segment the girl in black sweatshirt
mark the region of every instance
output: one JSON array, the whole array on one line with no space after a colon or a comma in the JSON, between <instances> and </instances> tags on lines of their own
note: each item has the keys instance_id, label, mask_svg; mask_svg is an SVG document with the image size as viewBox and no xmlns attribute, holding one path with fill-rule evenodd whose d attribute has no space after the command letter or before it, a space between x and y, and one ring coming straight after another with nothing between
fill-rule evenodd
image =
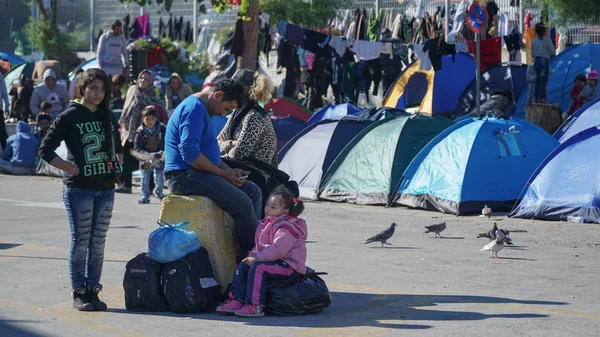
<instances>
[{"instance_id":1,"label":"girl in black sweatshirt","mask_svg":"<svg viewBox=\"0 0 600 337\"><path fill-rule=\"evenodd\" d=\"M65 173L63 196L71 231L71 240L69 260L73 302L73 307L81 311L106 310L108 306L98 298L98 292L102 290L100 279L102 270L106 235L112 214L115 187L122 159L122 151L117 123L109 107L111 88L111 83L105 72L99 69L90 69L84 73L76 91L78 99L72 101L69 107L57 117L42 141L39 151L40 157ZM55 151L63 140L68 150L67 161L60 158Z\"/></svg>"}]
</instances>

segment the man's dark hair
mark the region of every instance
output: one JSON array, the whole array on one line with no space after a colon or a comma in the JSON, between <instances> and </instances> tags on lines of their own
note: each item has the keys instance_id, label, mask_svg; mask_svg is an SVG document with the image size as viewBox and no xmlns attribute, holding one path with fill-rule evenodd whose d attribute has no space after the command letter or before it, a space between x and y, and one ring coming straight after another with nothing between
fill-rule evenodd
<instances>
[{"instance_id":1,"label":"man's dark hair","mask_svg":"<svg viewBox=\"0 0 600 337\"><path fill-rule=\"evenodd\" d=\"M52 108L52 104L46 101L43 101L40 106L41 111L45 111Z\"/></svg>"},{"instance_id":2,"label":"man's dark hair","mask_svg":"<svg viewBox=\"0 0 600 337\"><path fill-rule=\"evenodd\" d=\"M244 86L239 82L235 80L229 79L224 79L214 84L210 89L210 93L214 93L221 90L224 94L222 100L223 101L237 102L240 106L244 101Z\"/></svg>"},{"instance_id":3,"label":"man's dark hair","mask_svg":"<svg viewBox=\"0 0 600 337\"><path fill-rule=\"evenodd\" d=\"M46 120L50 122L52 121L51 116L46 114L38 114L36 117L36 122L39 123L43 120Z\"/></svg>"},{"instance_id":4,"label":"man's dark hair","mask_svg":"<svg viewBox=\"0 0 600 337\"><path fill-rule=\"evenodd\" d=\"M112 77L112 84L114 85L118 85L122 86L124 85L126 80L124 75L122 74L117 74Z\"/></svg>"},{"instance_id":5,"label":"man's dark hair","mask_svg":"<svg viewBox=\"0 0 600 337\"><path fill-rule=\"evenodd\" d=\"M120 20L116 20L112 25L112 27L122 27L122 24Z\"/></svg>"}]
</instances>

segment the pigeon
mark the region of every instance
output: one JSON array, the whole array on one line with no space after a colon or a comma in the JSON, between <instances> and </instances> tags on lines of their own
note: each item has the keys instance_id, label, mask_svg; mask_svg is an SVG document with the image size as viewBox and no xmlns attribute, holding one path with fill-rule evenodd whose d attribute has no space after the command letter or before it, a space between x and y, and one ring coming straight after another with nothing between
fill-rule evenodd
<instances>
[{"instance_id":1,"label":"pigeon","mask_svg":"<svg viewBox=\"0 0 600 337\"><path fill-rule=\"evenodd\" d=\"M490 219L492 215L492 209L485 205L483 209L482 210L482 216L487 218Z\"/></svg>"},{"instance_id":2,"label":"pigeon","mask_svg":"<svg viewBox=\"0 0 600 337\"><path fill-rule=\"evenodd\" d=\"M381 242L382 246L384 248L384 244L391 245L391 244L387 242L393 235L395 230L396 224L397 223L392 223L390 227L385 230L366 240L365 244L376 242Z\"/></svg>"},{"instance_id":3,"label":"pigeon","mask_svg":"<svg viewBox=\"0 0 600 337\"><path fill-rule=\"evenodd\" d=\"M497 225L498 224L494 223L494 228L486 233L482 233L478 234L477 238L487 238L491 240L496 240L496 231L501 231L505 236L504 243L508 245L513 245L513 244L512 240L507 236L510 234L510 231L505 229L498 229Z\"/></svg>"},{"instance_id":4,"label":"pigeon","mask_svg":"<svg viewBox=\"0 0 600 337\"><path fill-rule=\"evenodd\" d=\"M444 222L439 224L427 226L424 227L428 230L424 233L428 233L433 232L436 234L435 237L439 236L442 237L440 233L446 229L446 223Z\"/></svg>"},{"instance_id":5,"label":"pigeon","mask_svg":"<svg viewBox=\"0 0 600 337\"><path fill-rule=\"evenodd\" d=\"M497 238L486 245L480 250L483 251L491 251L489 259L490 258L499 258L497 254L498 254L499 251L503 249L505 245L505 241L506 237L504 233L500 230L496 230L495 234Z\"/></svg>"},{"instance_id":6,"label":"pigeon","mask_svg":"<svg viewBox=\"0 0 600 337\"><path fill-rule=\"evenodd\" d=\"M154 153L140 152L133 149L131 149L130 152L131 155L138 160L144 162L148 162L149 166L153 168L157 166L160 162L164 162L165 158L164 156L164 152L162 151Z\"/></svg>"}]
</instances>

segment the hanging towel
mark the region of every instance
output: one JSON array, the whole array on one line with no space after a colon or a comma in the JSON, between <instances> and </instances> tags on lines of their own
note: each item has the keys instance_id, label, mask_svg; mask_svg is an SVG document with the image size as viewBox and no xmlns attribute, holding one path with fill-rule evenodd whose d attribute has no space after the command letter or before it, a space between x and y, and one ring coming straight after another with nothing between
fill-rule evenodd
<instances>
[{"instance_id":1,"label":"hanging towel","mask_svg":"<svg viewBox=\"0 0 600 337\"><path fill-rule=\"evenodd\" d=\"M466 15L468 3L466 0L462 0L457 9L454 16L452 29L450 33L448 33L448 42L452 42L454 41L456 36L460 33L461 30L463 25L464 19Z\"/></svg>"},{"instance_id":2,"label":"hanging towel","mask_svg":"<svg viewBox=\"0 0 600 337\"><path fill-rule=\"evenodd\" d=\"M330 40L329 41L329 46L334 49L337 56L341 58L344 54L346 50L346 40L343 39L339 36L331 36Z\"/></svg>"},{"instance_id":3,"label":"hanging towel","mask_svg":"<svg viewBox=\"0 0 600 337\"><path fill-rule=\"evenodd\" d=\"M482 71L489 67L499 63L501 63L501 38L495 38L489 39L480 42L480 51L481 69ZM468 47L471 54L475 55L476 51L476 46L474 41L467 41Z\"/></svg>"},{"instance_id":4,"label":"hanging towel","mask_svg":"<svg viewBox=\"0 0 600 337\"><path fill-rule=\"evenodd\" d=\"M358 60L362 60L366 61L376 59L380 57L380 54L383 47L383 43L360 40L355 40L353 44L351 50L355 53Z\"/></svg>"}]
</instances>

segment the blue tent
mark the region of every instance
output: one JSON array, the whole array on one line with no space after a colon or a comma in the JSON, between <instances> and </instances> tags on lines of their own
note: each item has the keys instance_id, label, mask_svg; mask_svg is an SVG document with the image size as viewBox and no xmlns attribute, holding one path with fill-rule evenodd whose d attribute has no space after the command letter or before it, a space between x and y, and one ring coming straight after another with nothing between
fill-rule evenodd
<instances>
[{"instance_id":1,"label":"blue tent","mask_svg":"<svg viewBox=\"0 0 600 337\"><path fill-rule=\"evenodd\" d=\"M420 60L415 61L403 71L389 89L383 102L384 107L403 109L417 106L419 112L429 115L440 115L449 116L455 113L458 100L464 90L475 77L475 63L473 57L467 53L460 52L453 56L447 55L442 57L442 69L438 71L420 69Z\"/></svg>"},{"instance_id":2,"label":"blue tent","mask_svg":"<svg viewBox=\"0 0 600 337\"><path fill-rule=\"evenodd\" d=\"M313 116L307 121L307 125L311 125L325 119L333 118L338 116L355 115L362 110L362 109L351 104L345 103L344 104L334 105L328 104L313 114Z\"/></svg>"},{"instance_id":3,"label":"blue tent","mask_svg":"<svg viewBox=\"0 0 600 337\"><path fill-rule=\"evenodd\" d=\"M550 135L542 129L528 121L515 119L506 120L490 118L475 118L467 119L455 124L441 133L422 149L405 170L395 201L406 206L457 214L477 213L486 205L497 211L510 211L523 189L528 179L542 161L559 143Z\"/></svg>"},{"instance_id":4,"label":"blue tent","mask_svg":"<svg viewBox=\"0 0 600 337\"><path fill-rule=\"evenodd\" d=\"M490 67L486 69L481 73L480 84L480 102L482 104L489 100L492 94L500 90L506 90L512 92L514 100L517 100L528 85L526 78L527 65L516 63L502 63ZM454 116L456 118L466 115L472 110L476 108L476 79L473 79L460 96ZM513 115L511 113L504 115Z\"/></svg>"},{"instance_id":5,"label":"blue tent","mask_svg":"<svg viewBox=\"0 0 600 337\"><path fill-rule=\"evenodd\" d=\"M317 200L317 192L325 173L335 159L342 150L353 138L370 125L372 121L351 116L339 116L332 119L327 119L307 127L289 142L278 154L279 160L278 168L288 174L290 178L298 183L300 192L300 197L313 200Z\"/></svg>"},{"instance_id":6,"label":"blue tent","mask_svg":"<svg viewBox=\"0 0 600 337\"><path fill-rule=\"evenodd\" d=\"M26 61L22 58L21 57L11 53L1 52L0 53L0 59L5 60L11 63L11 69L12 69L21 64L26 63Z\"/></svg>"},{"instance_id":7,"label":"blue tent","mask_svg":"<svg viewBox=\"0 0 600 337\"><path fill-rule=\"evenodd\" d=\"M278 151L282 149L286 144L306 127L306 123L302 120L296 117L291 115L284 117L280 117L270 116L273 123L278 143L277 146Z\"/></svg>"},{"instance_id":8,"label":"blue tent","mask_svg":"<svg viewBox=\"0 0 600 337\"><path fill-rule=\"evenodd\" d=\"M513 210L509 216L529 219L533 218L549 220L563 220L570 216L577 216L582 217L584 221L600 223L600 176L597 171L600 166L600 156L594 155L600 147L600 129L596 126L585 130L572 136L564 142L550 154L532 175L527 185L525 193L520 203Z\"/></svg>"},{"instance_id":9,"label":"blue tent","mask_svg":"<svg viewBox=\"0 0 600 337\"><path fill-rule=\"evenodd\" d=\"M589 44L577 45L572 46L550 60L550 69L551 75L548 84L548 101L552 104L559 104L562 111L566 111L569 107L572 101L570 95L570 91L574 83L574 78L579 74L587 74L591 68L600 69L600 44L596 44L588 43ZM528 95L528 89L526 88L519 99L517 105L517 111L515 116L519 118L524 118Z\"/></svg>"},{"instance_id":10,"label":"blue tent","mask_svg":"<svg viewBox=\"0 0 600 337\"><path fill-rule=\"evenodd\" d=\"M585 105L578 110L555 132L554 136L560 143L564 143L566 140L590 127L600 125L600 97L599 97Z\"/></svg>"}]
</instances>

